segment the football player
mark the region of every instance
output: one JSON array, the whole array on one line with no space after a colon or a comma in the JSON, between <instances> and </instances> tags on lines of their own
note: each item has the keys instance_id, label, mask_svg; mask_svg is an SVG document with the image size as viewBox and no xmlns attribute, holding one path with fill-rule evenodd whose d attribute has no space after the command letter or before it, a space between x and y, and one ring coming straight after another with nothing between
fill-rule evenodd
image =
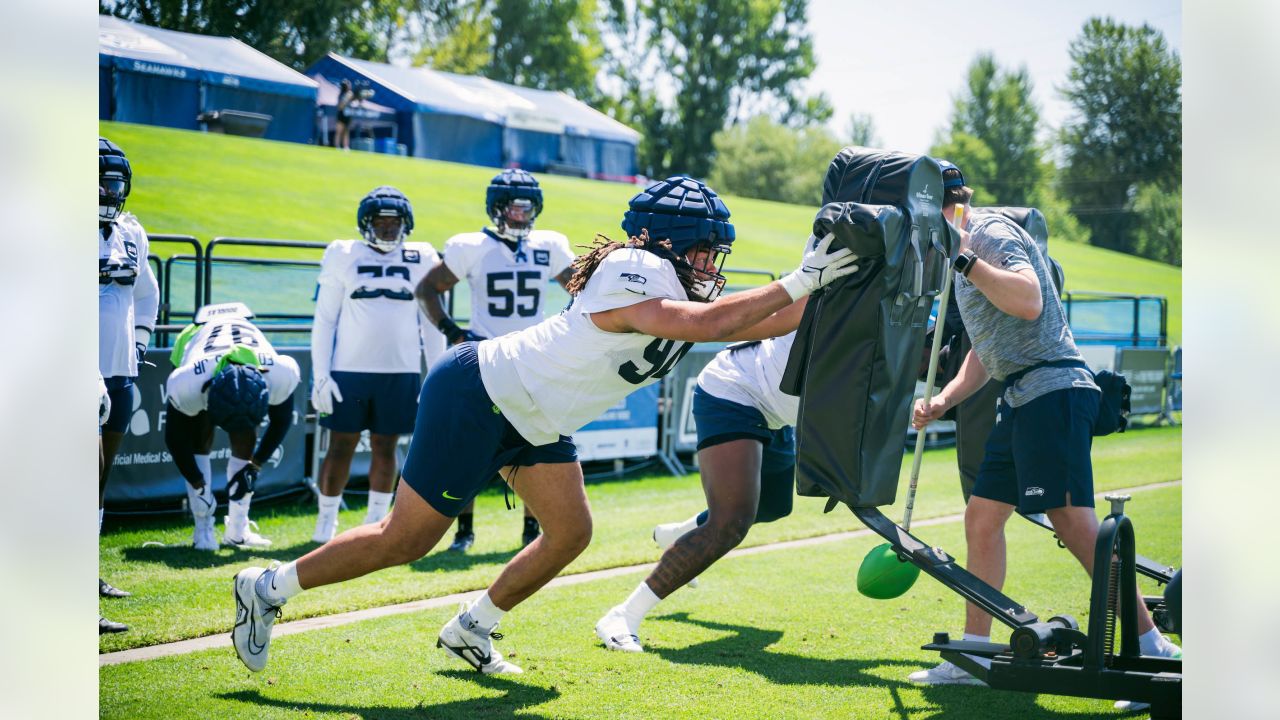
<instances>
[{"instance_id":1,"label":"football player","mask_svg":"<svg viewBox=\"0 0 1280 720\"><path fill-rule=\"evenodd\" d=\"M506 612L538 590L584 550L591 539L591 517L574 446L569 436L633 391L663 378L696 341L773 337L788 332L795 319L779 311L822 286L857 269L850 249L831 250L832 236L808 242L802 266L779 281L713 302L725 285L720 265L735 236L727 207L708 187L690 178L679 176L655 183L633 198L623 220L628 242L598 238L591 252L577 259L569 290L574 301L564 311L528 329L488 340L453 345L431 369L423 385L415 428L393 511L381 523L351 529L296 561L269 569L248 568L237 574L232 588L237 612L232 634L235 651L250 670L261 671L267 663L271 630L283 604L302 590L340 582L420 558L441 540L456 516L500 468L511 467L509 483L541 521L543 533L513 558L486 592L442 627L436 645L483 673L522 673L493 647L494 630Z\"/></svg>"},{"instance_id":2,"label":"football player","mask_svg":"<svg viewBox=\"0 0 1280 720\"><path fill-rule=\"evenodd\" d=\"M100 474L101 474L103 460L102 427L111 413L111 400L103 378L99 374L99 452ZM128 626L122 623L111 621L100 615L99 626L100 634L109 633L123 632L128 630ZM100 579L100 596L111 597L126 597L131 594L115 588ZM107 592L104 587L113 592Z\"/></svg>"},{"instance_id":3,"label":"football player","mask_svg":"<svg viewBox=\"0 0 1280 720\"><path fill-rule=\"evenodd\" d=\"M175 369L168 378L165 441L174 461L187 483L187 494L194 521L193 546L199 550L214 551L219 547L214 528L215 500L212 487L211 452L215 426L225 429L232 449L226 468L228 504L223 543L244 548L266 548L272 542L254 531L248 514L258 472L282 442L293 420L292 395L300 379L300 368L294 359L277 353L262 333L250 320L254 315L243 303L208 304L196 314L195 321L181 332L170 355ZM270 420L260 442L256 439L257 429L265 416Z\"/></svg>"},{"instance_id":4,"label":"football player","mask_svg":"<svg viewBox=\"0 0 1280 720\"><path fill-rule=\"evenodd\" d=\"M326 543L335 535L342 492L347 485L352 459L363 430L369 430L372 455L369 471L369 496L364 523L377 523L389 512L397 468L396 448L400 435L412 433L421 379L421 359L424 348L429 364L444 351L444 335L421 319L412 289L440 259L430 243L405 241L414 228L413 208L403 193L394 187L380 186L369 192L358 205L357 222L362 240L338 240L328 246L322 260L311 341L313 369L312 403L320 415L320 424L329 430L329 445L320 472L318 512L313 541Z\"/></svg>"},{"instance_id":5,"label":"football player","mask_svg":"<svg viewBox=\"0 0 1280 720\"><path fill-rule=\"evenodd\" d=\"M122 210L131 189L132 173L130 164L123 150L107 139L99 137L99 371L105 382L111 409L104 423L100 427L99 528L101 532L105 486L128 423L133 405L132 388L156 322L159 301L158 286L148 260L149 242L146 233L134 215ZM100 597L126 597L129 593L114 587L99 578ZM122 625L105 630L100 621L100 632L118 632L127 629Z\"/></svg>"},{"instance_id":6,"label":"football player","mask_svg":"<svg viewBox=\"0 0 1280 720\"><path fill-rule=\"evenodd\" d=\"M533 326L542 320L546 286L553 278L566 288L573 274L574 255L564 234L533 228L543 209L543 194L535 178L524 170L508 169L493 178L486 192L486 214L493 224L479 231L455 235L445 242L443 262L434 268L416 290L425 312L452 345L467 340L479 340L501 336ZM467 279L471 292L471 318L468 330L461 329L448 313L440 295L454 287L462 279ZM463 553L474 544L473 501L459 513L456 536L449 550ZM539 535L539 524L526 505L522 544L527 545Z\"/></svg>"},{"instance_id":7,"label":"football player","mask_svg":"<svg viewBox=\"0 0 1280 720\"><path fill-rule=\"evenodd\" d=\"M657 566L624 602L608 611L596 625L595 632L608 650L643 652L638 633L640 622L660 601L695 578L744 539L753 523L774 521L791 514L794 482L795 450L794 428L800 398L782 393L779 387L795 335L794 331L782 337L732 345L718 353L698 376L693 396L693 411L697 432L698 465L709 509L682 522L658 525L652 537L665 551ZM797 327L807 299L802 299L785 310L793 315L791 327Z\"/></svg>"}]
</instances>

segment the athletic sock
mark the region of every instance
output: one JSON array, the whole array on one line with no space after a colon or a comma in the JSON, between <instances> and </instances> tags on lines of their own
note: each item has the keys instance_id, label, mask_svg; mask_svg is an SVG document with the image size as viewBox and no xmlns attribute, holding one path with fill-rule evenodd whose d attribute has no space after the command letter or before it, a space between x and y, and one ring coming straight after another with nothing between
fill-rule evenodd
<instances>
[{"instance_id":1,"label":"athletic sock","mask_svg":"<svg viewBox=\"0 0 1280 720\"><path fill-rule=\"evenodd\" d=\"M1160 657L1181 657L1181 649L1162 635L1158 629L1154 628L1139 637L1140 653L1145 656Z\"/></svg>"},{"instance_id":2,"label":"athletic sock","mask_svg":"<svg viewBox=\"0 0 1280 720\"><path fill-rule=\"evenodd\" d=\"M318 513L322 514L336 515L340 507L342 499L342 495L330 496L320 494L317 498Z\"/></svg>"},{"instance_id":3,"label":"athletic sock","mask_svg":"<svg viewBox=\"0 0 1280 720\"><path fill-rule=\"evenodd\" d=\"M473 629L469 625L483 632L487 632L493 629L501 620L507 612L494 605L486 591L483 595L476 599L465 611L462 624L464 628Z\"/></svg>"},{"instance_id":4,"label":"athletic sock","mask_svg":"<svg viewBox=\"0 0 1280 720\"><path fill-rule=\"evenodd\" d=\"M991 639L989 635L985 636L967 633L963 635L963 641L990 643ZM991 663L990 659L971 655L969 656L985 668L989 668Z\"/></svg>"},{"instance_id":5,"label":"athletic sock","mask_svg":"<svg viewBox=\"0 0 1280 720\"><path fill-rule=\"evenodd\" d=\"M370 490L368 494L368 503L364 524L378 523L387 515L393 498L393 493Z\"/></svg>"},{"instance_id":6,"label":"athletic sock","mask_svg":"<svg viewBox=\"0 0 1280 720\"><path fill-rule=\"evenodd\" d=\"M646 582L641 582L633 592L620 607L627 621L630 628L633 632L637 629L644 618L661 600L650 588Z\"/></svg>"},{"instance_id":7,"label":"athletic sock","mask_svg":"<svg viewBox=\"0 0 1280 720\"><path fill-rule=\"evenodd\" d=\"M255 584L255 591L261 599L270 605L275 606L283 605L289 599L302 591L298 580L295 560L265 572L259 577Z\"/></svg>"},{"instance_id":8,"label":"athletic sock","mask_svg":"<svg viewBox=\"0 0 1280 720\"><path fill-rule=\"evenodd\" d=\"M682 526L682 530L686 533L706 523L709 517L709 510L704 510Z\"/></svg>"},{"instance_id":9,"label":"athletic sock","mask_svg":"<svg viewBox=\"0 0 1280 720\"><path fill-rule=\"evenodd\" d=\"M205 484L198 490L194 488L188 483L184 483L188 500L188 505L194 521L198 524L206 518L212 518L216 507L216 501L213 494L211 484L206 480Z\"/></svg>"},{"instance_id":10,"label":"athletic sock","mask_svg":"<svg viewBox=\"0 0 1280 720\"><path fill-rule=\"evenodd\" d=\"M473 534L472 524L473 518L473 513L463 513L458 515L457 532L464 535Z\"/></svg>"}]
</instances>

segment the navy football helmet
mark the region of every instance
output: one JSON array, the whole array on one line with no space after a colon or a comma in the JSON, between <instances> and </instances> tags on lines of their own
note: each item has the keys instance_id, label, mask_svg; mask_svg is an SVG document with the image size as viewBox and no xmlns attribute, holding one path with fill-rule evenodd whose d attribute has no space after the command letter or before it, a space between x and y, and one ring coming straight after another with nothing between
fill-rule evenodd
<instances>
[{"instance_id":1,"label":"navy football helmet","mask_svg":"<svg viewBox=\"0 0 1280 720\"><path fill-rule=\"evenodd\" d=\"M678 266L682 263L694 272L695 286L688 289L691 299L709 302L717 297L723 289L726 279L720 272L726 255L730 253L735 236L734 226L728 221L730 213L726 205L710 187L688 176L679 175L655 182L631 199L628 210L624 215L621 227L629 236L638 237L646 230L651 241L669 241L677 259L672 262ZM691 252L695 260L690 261Z\"/></svg>"},{"instance_id":2,"label":"navy football helmet","mask_svg":"<svg viewBox=\"0 0 1280 720\"><path fill-rule=\"evenodd\" d=\"M543 208L543 196L537 181L529 172L519 169L506 169L492 179L486 193L486 214L494 224L499 233L517 241L527 238Z\"/></svg>"},{"instance_id":3,"label":"navy football helmet","mask_svg":"<svg viewBox=\"0 0 1280 720\"><path fill-rule=\"evenodd\" d=\"M398 247L413 230L414 222L412 206L406 196L396 188L391 186L380 186L369 192L361 201L358 209L357 218L358 227L365 241L380 252L388 252ZM386 217L395 217L400 219L399 228L392 232L385 231L379 232L375 225L375 219Z\"/></svg>"},{"instance_id":4,"label":"navy football helmet","mask_svg":"<svg viewBox=\"0 0 1280 720\"><path fill-rule=\"evenodd\" d=\"M211 380L208 395L207 410L213 423L229 432L254 430L268 413L269 395L266 380L257 368L246 365L229 363Z\"/></svg>"},{"instance_id":5,"label":"navy football helmet","mask_svg":"<svg viewBox=\"0 0 1280 720\"><path fill-rule=\"evenodd\" d=\"M131 166L122 149L107 139L100 136L99 141L99 223L107 223L113 221L120 215L131 188Z\"/></svg>"}]
</instances>

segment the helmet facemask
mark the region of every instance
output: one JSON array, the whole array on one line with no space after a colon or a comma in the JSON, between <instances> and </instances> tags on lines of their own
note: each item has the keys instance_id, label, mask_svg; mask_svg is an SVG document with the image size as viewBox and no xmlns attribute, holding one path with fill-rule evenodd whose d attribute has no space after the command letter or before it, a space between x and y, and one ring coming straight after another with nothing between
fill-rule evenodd
<instances>
[{"instance_id":1,"label":"helmet facemask","mask_svg":"<svg viewBox=\"0 0 1280 720\"><path fill-rule=\"evenodd\" d=\"M726 257L731 252L729 244L714 242L697 244L680 258L688 268L692 282L686 285L686 291L690 300L697 302L713 302L722 292L728 279L721 273Z\"/></svg>"},{"instance_id":2,"label":"helmet facemask","mask_svg":"<svg viewBox=\"0 0 1280 720\"><path fill-rule=\"evenodd\" d=\"M527 238L532 230L537 216L537 209L533 201L527 198L515 198L495 208L497 211L492 220L499 233L514 240L523 240Z\"/></svg>"},{"instance_id":3,"label":"helmet facemask","mask_svg":"<svg viewBox=\"0 0 1280 720\"><path fill-rule=\"evenodd\" d=\"M130 190L130 180L122 173L111 170L100 175L99 190L99 223L109 223L118 218L122 212L125 202Z\"/></svg>"},{"instance_id":4,"label":"helmet facemask","mask_svg":"<svg viewBox=\"0 0 1280 720\"><path fill-rule=\"evenodd\" d=\"M366 242L375 249L384 253L392 251L401 245L405 237L405 222L400 212L392 208L382 208L375 213L362 229L362 234Z\"/></svg>"}]
</instances>

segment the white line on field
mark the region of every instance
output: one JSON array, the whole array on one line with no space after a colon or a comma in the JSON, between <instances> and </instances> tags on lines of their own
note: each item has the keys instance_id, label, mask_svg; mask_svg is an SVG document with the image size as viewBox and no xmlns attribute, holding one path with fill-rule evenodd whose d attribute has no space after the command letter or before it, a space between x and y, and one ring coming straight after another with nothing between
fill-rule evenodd
<instances>
[{"instance_id":1,"label":"white line on field","mask_svg":"<svg viewBox=\"0 0 1280 720\"><path fill-rule=\"evenodd\" d=\"M474 590L445 596L343 613L302 619L276 625L272 633L273 638L309 631L336 627L370 619L456 605L477 597L484 590ZM142 661L230 646L230 634L214 635L98 655L100 666ZM736 549L726 554L729 558L818 545L873 535L871 529L863 529ZM647 563L561 576L552 580L546 587L562 587L651 570L657 563ZM1176 480L1108 491L1095 495L1100 498L1103 494L1140 492L1180 485L1182 480ZM940 525L963 520L963 512L918 521L912 528Z\"/></svg>"}]
</instances>

